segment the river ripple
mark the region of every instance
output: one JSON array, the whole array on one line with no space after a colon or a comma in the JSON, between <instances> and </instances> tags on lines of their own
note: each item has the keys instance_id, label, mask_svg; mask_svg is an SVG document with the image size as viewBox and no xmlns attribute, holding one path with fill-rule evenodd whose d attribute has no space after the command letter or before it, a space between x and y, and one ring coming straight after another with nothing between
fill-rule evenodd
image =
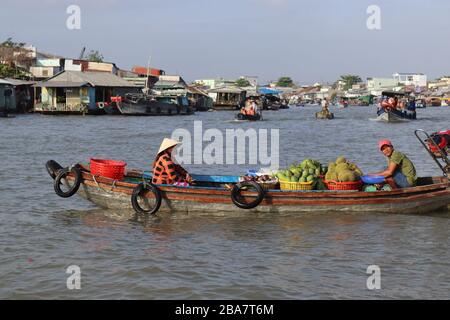
<instances>
[{"instance_id":1,"label":"river ripple","mask_svg":"<svg viewBox=\"0 0 450 320\"><path fill-rule=\"evenodd\" d=\"M280 161L282 165L308 157L327 162L342 154L355 162L366 172L381 169L385 164L384 157L376 150L379 138L389 138L414 161L420 175L439 175L436 165L414 137L413 130L418 127L431 131L449 129L450 110L446 108L431 108L418 110L420 121L407 123L387 124L369 121L375 112L375 107L333 109L337 118L332 121L318 121L313 118L315 107L294 108L264 113L265 121L254 123L232 123L230 112L209 112L187 117L95 117L22 115L9 119L0 119L0 156L2 167L0 174L0 298L7 299L91 299L263 299L360 298L369 299L388 298L448 298L450 292L449 211L426 215L404 215L332 213L275 216L277 215L209 216L196 217L168 216L138 221L122 216L120 212L104 211L77 197L62 199L55 195L44 165L48 159L54 159L64 165L87 160L92 156L127 160L129 167L149 168L162 137L170 135L174 128L193 130L193 120L202 120L204 129L217 128L221 130L237 128L280 129ZM185 166L192 172L234 174L245 172L246 166L232 165L192 166ZM66 268L70 265L80 265L82 272L82 290L66 289ZM368 265L379 265L382 273L381 290L369 291L366 287Z\"/></svg>"}]
</instances>

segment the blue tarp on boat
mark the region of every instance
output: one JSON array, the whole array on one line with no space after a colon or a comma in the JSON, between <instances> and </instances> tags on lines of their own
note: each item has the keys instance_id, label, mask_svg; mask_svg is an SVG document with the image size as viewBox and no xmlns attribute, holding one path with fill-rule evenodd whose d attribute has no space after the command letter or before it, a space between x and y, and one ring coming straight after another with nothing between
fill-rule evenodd
<instances>
[{"instance_id":1,"label":"blue tarp on boat","mask_svg":"<svg viewBox=\"0 0 450 320\"><path fill-rule=\"evenodd\" d=\"M239 177L237 176L224 176L204 175L192 174L192 179L193 177L194 181L201 182L206 182L225 183L235 183L239 182ZM147 179L151 179L153 174L149 171L145 171L143 174L143 178Z\"/></svg>"},{"instance_id":2,"label":"blue tarp on boat","mask_svg":"<svg viewBox=\"0 0 450 320\"><path fill-rule=\"evenodd\" d=\"M259 93L264 94L274 94L274 95L282 93L282 91L270 88L259 88L258 91Z\"/></svg>"}]
</instances>

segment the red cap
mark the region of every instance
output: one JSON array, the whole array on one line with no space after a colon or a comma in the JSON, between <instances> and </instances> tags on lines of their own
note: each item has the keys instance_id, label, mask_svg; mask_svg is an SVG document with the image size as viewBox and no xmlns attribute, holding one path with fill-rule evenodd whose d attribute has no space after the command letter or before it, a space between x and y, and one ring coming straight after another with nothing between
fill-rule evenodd
<instances>
[{"instance_id":1,"label":"red cap","mask_svg":"<svg viewBox=\"0 0 450 320\"><path fill-rule=\"evenodd\" d=\"M378 143L379 150L381 151L383 146L387 145L392 147L392 142L390 140L384 139L386 140L380 140Z\"/></svg>"}]
</instances>

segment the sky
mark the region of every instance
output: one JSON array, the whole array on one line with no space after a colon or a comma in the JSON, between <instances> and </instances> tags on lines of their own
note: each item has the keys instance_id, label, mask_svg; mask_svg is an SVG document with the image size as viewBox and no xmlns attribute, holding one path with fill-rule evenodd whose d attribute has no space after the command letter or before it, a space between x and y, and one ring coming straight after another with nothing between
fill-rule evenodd
<instances>
[{"instance_id":1,"label":"sky","mask_svg":"<svg viewBox=\"0 0 450 320\"><path fill-rule=\"evenodd\" d=\"M16 41L34 45L41 51L55 54L70 58L78 58L83 47L101 52L107 62L115 62L121 69L130 69L136 65L146 66L150 57L151 66L165 70L167 74L181 74L186 81L205 78L223 77L233 79L242 75L258 76L260 83L276 80L281 76L290 76L298 84L333 82L344 74L357 74L363 79L370 77L391 77L394 72L410 72L425 73L431 79L450 74L450 0L331 0L313 1L291 0L71 0L0 0L0 42L9 37ZM71 16L66 11L69 5L79 5L81 28L77 30L67 29L66 22ZM366 11L371 4L380 7L380 30L370 30L366 24L373 14Z\"/></svg>"}]
</instances>

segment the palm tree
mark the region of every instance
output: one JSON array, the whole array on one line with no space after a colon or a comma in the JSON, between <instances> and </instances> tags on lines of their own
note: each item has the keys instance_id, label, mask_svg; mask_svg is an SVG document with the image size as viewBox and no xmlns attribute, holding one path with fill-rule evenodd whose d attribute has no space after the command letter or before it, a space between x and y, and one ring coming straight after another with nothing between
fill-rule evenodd
<instances>
[{"instance_id":1,"label":"palm tree","mask_svg":"<svg viewBox=\"0 0 450 320\"><path fill-rule=\"evenodd\" d=\"M347 90L351 88L354 84L362 82L362 80L358 75L354 75L346 74L348 75L343 75L341 76L341 80L345 82L344 89L345 90Z\"/></svg>"}]
</instances>

